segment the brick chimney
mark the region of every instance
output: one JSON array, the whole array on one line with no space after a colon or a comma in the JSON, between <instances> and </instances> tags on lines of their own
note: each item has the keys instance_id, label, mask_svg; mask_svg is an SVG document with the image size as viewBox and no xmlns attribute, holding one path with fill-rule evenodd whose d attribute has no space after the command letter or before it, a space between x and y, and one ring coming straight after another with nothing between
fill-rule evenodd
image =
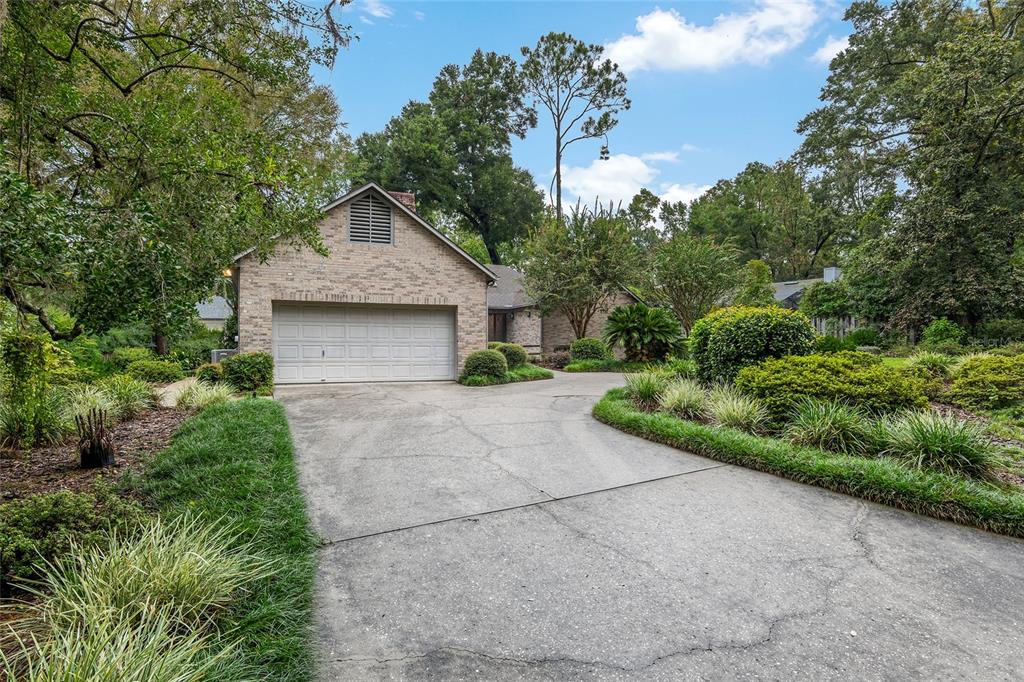
<instances>
[{"instance_id":1,"label":"brick chimney","mask_svg":"<svg viewBox=\"0 0 1024 682\"><path fill-rule=\"evenodd\" d=\"M416 201L415 194L410 192L389 191L388 193L411 211L416 212Z\"/></svg>"}]
</instances>

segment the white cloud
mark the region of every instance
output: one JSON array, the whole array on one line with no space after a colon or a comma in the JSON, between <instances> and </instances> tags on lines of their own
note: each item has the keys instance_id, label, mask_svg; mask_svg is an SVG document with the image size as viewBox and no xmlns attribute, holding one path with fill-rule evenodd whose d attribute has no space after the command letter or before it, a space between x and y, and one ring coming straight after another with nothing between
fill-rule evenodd
<instances>
[{"instance_id":1,"label":"white cloud","mask_svg":"<svg viewBox=\"0 0 1024 682\"><path fill-rule=\"evenodd\" d=\"M592 205L596 199L606 206L610 201L617 206L620 202L624 207L644 186L652 190L659 186L661 190L660 195L663 200L675 202L681 200L690 201L709 189L708 185L668 183L655 184L661 172L654 164L667 159L667 155L675 153L657 152L638 156L626 154L615 154L606 160L595 159L589 166L567 166L563 168L563 191L566 195L566 201L580 199L585 204Z\"/></svg>"},{"instance_id":2,"label":"white cloud","mask_svg":"<svg viewBox=\"0 0 1024 682\"><path fill-rule=\"evenodd\" d=\"M394 14L394 10L389 6L378 0L363 0L362 7L363 11L372 16L378 18L389 18Z\"/></svg>"},{"instance_id":3,"label":"white cloud","mask_svg":"<svg viewBox=\"0 0 1024 682\"><path fill-rule=\"evenodd\" d=\"M849 37L847 36L836 38L831 35L829 35L824 44L818 50L814 52L811 58L815 61L826 64L829 64L833 58L848 47L849 43Z\"/></svg>"},{"instance_id":4,"label":"white cloud","mask_svg":"<svg viewBox=\"0 0 1024 682\"><path fill-rule=\"evenodd\" d=\"M627 72L648 69L680 70L699 69L710 70L741 63L764 64L774 57L794 48L806 39L818 16L813 0L758 0L754 8L744 14L721 14L709 25L701 26L689 22L675 10L657 9L636 19L636 34L626 35L606 45L606 56Z\"/></svg>"},{"instance_id":5,"label":"white cloud","mask_svg":"<svg viewBox=\"0 0 1024 682\"><path fill-rule=\"evenodd\" d=\"M424 21L426 16L424 12L418 10L413 12L414 17L419 21Z\"/></svg>"},{"instance_id":6,"label":"white cloud","mask_svg":"<svg viewBox=\"0 0 1024 682\"><path fill-rule=\"evenodd\" d=\"M670 151L665 151L661 152L654 152L641 154L640 158L645 161L654 162L677 162L679 156L678 152Z\"/></svg>"},{"instance_id":7,"label":"white cloud","mask_svg":"<svg viewBox=\"0 0 1024 682\"><path fill-rule=\"evenodd\" d=\"M702 148L696 145L688 143L684 143L681 147L682 151L687 153L691 153L703 151Z\"/></svg>"}]
</instances>

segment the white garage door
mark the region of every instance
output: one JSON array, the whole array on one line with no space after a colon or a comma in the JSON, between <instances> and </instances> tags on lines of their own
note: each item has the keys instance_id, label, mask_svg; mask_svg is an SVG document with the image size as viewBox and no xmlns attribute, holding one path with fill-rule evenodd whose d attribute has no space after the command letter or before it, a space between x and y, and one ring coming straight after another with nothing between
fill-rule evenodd
<instances>
[{"instance_id":1,"label":"white garage door","mask_svg":"<svg viewBox=\"0 0 1024 682\"><path fill-rule=\"evenodd\" d=\"M432 308L369 307L315 304L281 304L273 305L273 341L276 382L287 383L445 380L455 378L455 323L453 311Z\"/></svg>"}]
</instances>

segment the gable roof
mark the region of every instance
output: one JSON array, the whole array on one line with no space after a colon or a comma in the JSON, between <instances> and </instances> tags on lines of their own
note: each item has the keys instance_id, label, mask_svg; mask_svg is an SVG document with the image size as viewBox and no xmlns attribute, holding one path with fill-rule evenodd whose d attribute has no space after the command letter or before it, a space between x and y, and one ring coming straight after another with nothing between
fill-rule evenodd
<instances>
[{"instance_id":1,"label":"gable roof","mask_svg":"<svg viewBox=\"0 0 1024 682\"><path fill-rule=\"evenodd\" d=\"M771 283L774 290L774 297L777 302L784 307L796 309L803 294L806 289L815 283L824 281L823 278L810 278L808 279L793 280Z\"/></svg>"},{"instance_id":2,"label":"gable roof","mask_svg":"<svg viewBox=\"0 0 1024 682\"><path fill-rule=\"evenodd\" d=\"M536 305L535 299L528 294L523 285L523 274L512 267L492 264L488 267L498 276L496 283L487 290L487 305L489 309L504 310L513 310ZM644 302L637 293L627 287L623 287L622 291L640 303Z\"/></svg>"},{"instance_id":3,"label":"gable roof","mask_svg":"<svg viewBox=\"0 0 1024 682\"><path fill-rule=\"evenodd\" d=\"M325 213L342 204L355 198L368 191L373 190L411 219L427 230L485 274L490 282L495 282L498 278L493 272L470 255L442 233L436 229L389 192L372 181L354 189L321 207L321 211ZM241 258L255 251L256 246L237 254L232 261L236 262Z\"/></svg>"}]
</instances>

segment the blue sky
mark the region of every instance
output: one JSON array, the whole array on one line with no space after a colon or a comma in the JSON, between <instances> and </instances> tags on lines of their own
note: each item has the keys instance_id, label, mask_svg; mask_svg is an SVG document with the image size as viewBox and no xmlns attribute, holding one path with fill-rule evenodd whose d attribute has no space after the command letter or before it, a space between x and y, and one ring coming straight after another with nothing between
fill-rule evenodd
<instances>
[{"instance_id":1,"label":"blue sky","mask_svg":"<svg viewBox=\"0 0 1024 682\"><path fill-rule=\"evenodd\" d=\"M751 161L771 162L789 156L801 140L794 130L801 117L816 106L830 55L841 49L850 27L842 21L843 4L810 0L752 0L741 2L423 2L383 0L355 0L343 13L361 38L340 54L333 70L317 72L317 80L334 88L349 134L378 130L410 100L425 98L438 71L447 63L465 64L476 48L514 55L548 31L564 31L589 42L606 45L606 52L625 68L632 105L610 135L611 160L598 161L599 143L587 141L571 146L564 167L563 193L568 201L627 200L643 185L669 200L691 199L720 178L733 176ZM553 133L540 111L541 125L513 146L514 161L532 171L540 186L547 187L553 173Z\"/></svg>"}]
</instances>

